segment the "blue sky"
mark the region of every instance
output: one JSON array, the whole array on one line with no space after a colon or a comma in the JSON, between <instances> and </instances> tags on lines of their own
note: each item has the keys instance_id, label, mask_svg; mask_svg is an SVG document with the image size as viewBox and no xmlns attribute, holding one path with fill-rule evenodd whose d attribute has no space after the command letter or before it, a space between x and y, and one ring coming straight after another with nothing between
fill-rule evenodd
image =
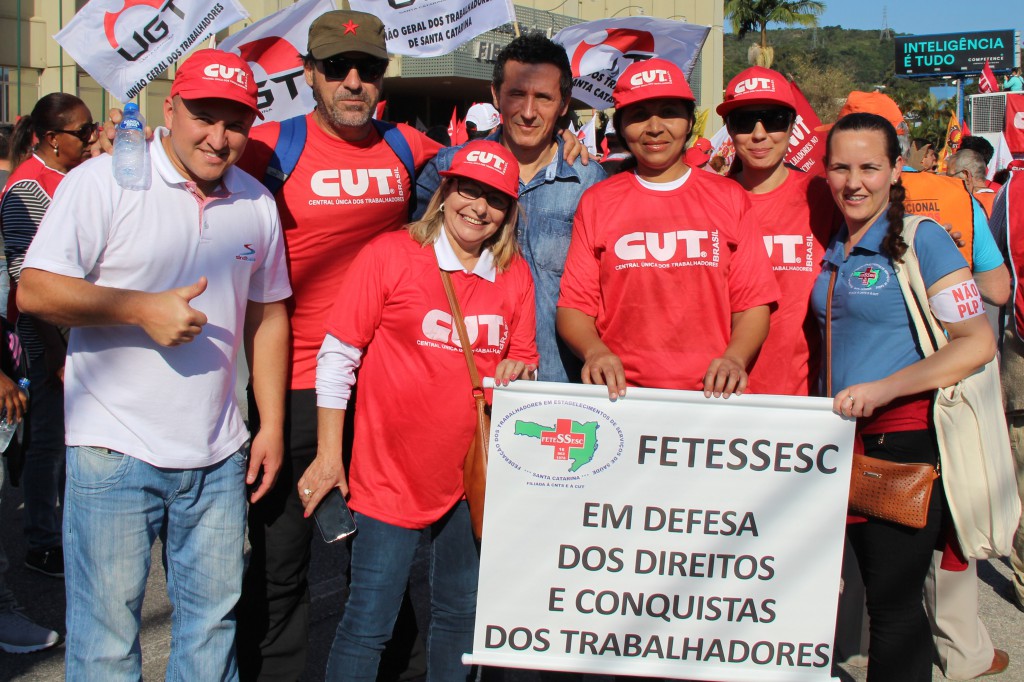
<instances>
[{"instance_id":1,"label":"blue sky","mask_svg":"<svg viewBox=\"0 0 1024 682\"><path fill-rule=\"evenodd\" d=\"M1024 11L1018 0L824 0L827 9L819 18L819 25L836 25L852 29L879 29L882 24L883 9L888 8L888 26L899 33L930 34L1013 29L1024 32Z\"/></svg>"}]
</instances>

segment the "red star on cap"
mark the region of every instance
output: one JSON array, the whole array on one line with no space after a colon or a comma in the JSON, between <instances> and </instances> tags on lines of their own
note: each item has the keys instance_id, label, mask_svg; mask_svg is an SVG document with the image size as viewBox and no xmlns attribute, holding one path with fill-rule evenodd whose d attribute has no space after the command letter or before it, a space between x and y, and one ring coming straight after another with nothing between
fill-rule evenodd
<instances>
[{"instance_id":1,"label":"red star on cap","mask_svg":"<svg viewBox=\"0 0 1024 682\"><path fill-rule=\"evenodd\" d=\"M359 25L354 23L350 18L348 23L343 26L345 30L343 35L351 33L356 35L356 30Z\"/></svg>"}]
</instances>

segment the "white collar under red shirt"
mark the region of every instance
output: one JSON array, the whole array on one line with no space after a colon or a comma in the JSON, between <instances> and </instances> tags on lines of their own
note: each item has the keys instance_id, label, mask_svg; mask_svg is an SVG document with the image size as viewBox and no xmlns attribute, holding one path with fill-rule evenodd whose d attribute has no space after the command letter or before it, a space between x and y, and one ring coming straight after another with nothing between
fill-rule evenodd
<instances>
[{"instance_id":1,"label":"white collar under red shirt","mask_svg":"<svg viewBox=\"0 0 1024 682\"><path fill-rule=\"evenodd\" d=\"M440 268L448 272L465 271L442 227L434 243L434 249ZM471 273L493 283L496 277L496 270L493 255L489 248L483 248L476 265Z\"/></svg>"}]
</instances>

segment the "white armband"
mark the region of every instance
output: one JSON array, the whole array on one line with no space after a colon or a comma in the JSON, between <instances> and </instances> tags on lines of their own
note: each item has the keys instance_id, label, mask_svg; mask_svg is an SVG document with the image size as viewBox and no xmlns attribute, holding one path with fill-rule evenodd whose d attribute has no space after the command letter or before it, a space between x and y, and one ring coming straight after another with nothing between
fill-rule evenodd
<instances>
[{"instance_id":1,"label":"white armband","mask_svg":"<svg viewBox=\"0 0 1024 682\"><path fill-rule=\"evenodd\" d=\"M973 278L948 287L929 298L930 310L939 321L951 323L960 322L985 314L985 310L980 292Z\"/></svg>"}]
</instances>

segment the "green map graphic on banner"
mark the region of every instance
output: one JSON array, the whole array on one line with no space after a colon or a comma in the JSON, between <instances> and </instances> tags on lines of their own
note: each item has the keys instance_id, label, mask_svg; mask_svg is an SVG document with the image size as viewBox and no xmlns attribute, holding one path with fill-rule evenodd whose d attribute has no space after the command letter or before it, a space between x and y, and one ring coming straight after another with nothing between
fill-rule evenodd
<instances>
[{"instance_id":1,"label":"green map graphic on banner","mask_svg":"<svg viewBox=\"0 0 1024 682\"><path fill-rule=\"evenodd\" d=\"M573 473L593 461L597 446L597 431L599 426L598 422L582 422L566 419L558 419L555 426L550 426L527 421L516 420L514 435L540 439L542 445L553 446L553 459L572 461L568 472Z\"/></svg>"}]
</instances>

